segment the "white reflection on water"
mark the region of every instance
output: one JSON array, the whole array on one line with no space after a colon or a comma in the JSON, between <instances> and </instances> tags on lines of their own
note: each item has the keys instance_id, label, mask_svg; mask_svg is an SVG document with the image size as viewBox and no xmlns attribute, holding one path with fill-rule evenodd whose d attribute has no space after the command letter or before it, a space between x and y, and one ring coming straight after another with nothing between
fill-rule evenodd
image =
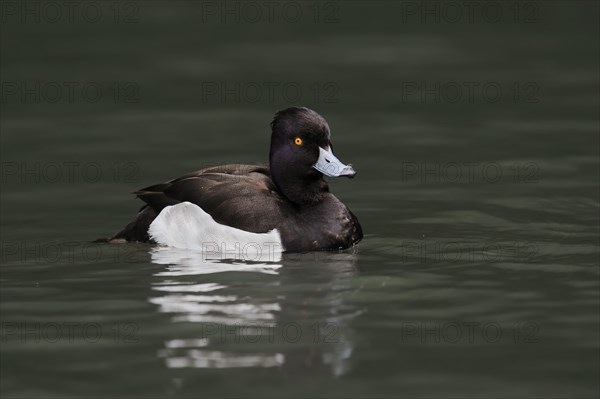
<instances>
[{"instance_id":1,"label":"white reflection on water","mask_svg":"<svg viewBox=\"0 0 600 399\"><path fill-rule=\"evenodd\" d=\"M152 263L168 265L168 269L156 275L159 276L183 276L207 274L224 272L239 271L256 272L268 274L277 274L277 271L282 265L276 262L281 262L281 253L277 252L261 254L259 258L245 259L244 254L237 258L230 253L219 253L190 250L162 247L158 247L151 250Z\"/></svg>"},{"instance_id":2,"label":"white reflection on water","mask_svg":"<svg viewBox=\"0 0 600 399\"><path fill-rule=\"evenodd\" d=\"M164 359L167 368L222 368L283 367L294 370L300 367L320 372L329 369L336 377L348 371L353 350L352 331L348 326L360 311L345 303L345 290L337 283L356 275L355 256L347 254L324 255L326 259L320 264L306 263L311 273L316 273L312 283L302 287L302 295L292 292L288 295L261 293L260 284L266 284L270 287L293 286L305 276L307 269L298 268L284 269L281 263L281 253L277 258L250 262L241 259L223 258L218 254L162 247L151 250L152 262L167 266L154 275L160 280L151 287L157 295L149 298L149 302L157 306L160 312L170 314L172 323L195 323L184 327L192 336L174 338L164 342L164 347L158 351L158 356ZM303 341L294 342L281 334L292 323L302 329ZM318 341L314 341L315 323L319 324ZM256 276L246 279L238 272L251 273ZM316 313L313 318L308 317L307 311ZM294 333L293 328L286 332Z\"/></svg>"},{"instance_id":3,"label":"white reflection on water","mask_svg":"<svg viewBox=\"0 0 600 399\"><path fill-rule=\"evenodd\" d=\"M232 351L200 349L211 346L211 338L214 346L219 346L219 337L223 342L223 336L215 333L221 325L237 327L260 323L261 328L273 326L275 313L281 310L279 303L271 301L264 303L241 298L237 295L221 295L216 292L229 287L220 283L205 281L212 275L227 272L248 272L272 275L277 275L280 268L281 253L267 253L269 259L259 259L253 258L251 264L244 259L237 259L229 254L209 253L198 251L159 247L151 250L152 261L157 264L167 265L166 269L154 275L160 278L169 278L153 286L153 290L163 293L163 295L150 298L150 302L159 306L159 312L173 314L172 322L183 322L202 323L201 333L207 337L196 338L174 339L164 342L165 348L159 351L158 355L165 359L167 368L227 368L250 367L280 367L286 359L282 353L236 353ZM203 282L189 282L189 276L199 276ZM177 281L177 278L187 278L183 281Z\"/></svg>"},{"instance_id":4,"label":"white reflection on water","mask_svg":"<svg viewBox=\"0 0 600 399\"><path fill-rule=\"evenodd\" d=\"M224 288L227 286L212 283L204 284L191 284L179 285L170 281L163 282L164 286L157 286L153 287L156 291L179 292L208 292Z\"/></svg>"},{"instance_id":5,"label":"white reflection on water","mask_svg":"<svg viewBox=\"0 0 600 399\"><path fill-rule=\"evenodd\" d=\"M159 356L166 358L166 364L168 368L223 368L246 367L275 367L280 366L285 362L285 357L282 353L270 354L248 354L230 353L223 351L197 349L209 346L209 341L206 337L201 339L175 339L165 342L165 348L159 352Z\"/></svg>"},{"instance_id":6,"label":"white reflection on water","mask_svg":"<svg viewBox=\"0 0 600 399\"><path fill-rule=\"evenodd\" d=\"M185 352L185 356L167 356L166 362L168 368L230 368L234 367L238 368L243 367L275 367L283 365L285 361L285 357L282 353L277 353L273 355L263 355L255 354L251 355L235 354L231 354L221 351L211 351L191 349Z\"/></svg>"},{"instance_id":7,"label":"white reflection on water","mask_svg":"<svg viewBox=\"0 0 600 399\"><path fill-rule=\"evenodd\" d=\"M173 321L178 322L204 322L221 323L233 325L237 325L249 321L263 321L262 325L266 321L274 320L275 316L272 312L281 310L278 303L253 304L247 303L236 303L238 296L205 296L183 295L168 295L163 297L153 298L149 300L152 304L160 305L160 312L180 314L173 317Z\"/></svg>"},{"instance_id":8,"label":"white reflection on water","mask_svg":"<svg viewBox=\"0 0 600 399\"><path fill-rule=\"evenodd\" d=\"M198 347L204 347L208 345L209 341L205 337L200 339L176 339L170 340L165 343L166 348L174 349L175 348Z\"/></svg>"}]
</instances>

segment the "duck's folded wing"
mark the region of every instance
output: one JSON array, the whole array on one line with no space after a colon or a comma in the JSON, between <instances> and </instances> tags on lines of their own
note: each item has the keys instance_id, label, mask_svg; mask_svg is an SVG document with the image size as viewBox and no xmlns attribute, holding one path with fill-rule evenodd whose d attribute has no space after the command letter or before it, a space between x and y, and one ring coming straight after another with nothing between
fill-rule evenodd
<instances>
[{"instance_id":1,"label":"duck's folded wing","mask_svg":"<svg viewBox=\"0 0 600 399\"><path fill-rule=\"evenodd\" d=\"M261 233L266 232L276 227L281 219L281 209L283 202L268 174L268 170L265 166L249 165L223 165L190 173L178 179L144 188L136 192L137 196L145 202L158 213L164 208L182 202L189 202L199 206L219 223L238 228L247 231Z\"/></svg>"}]
</instances>

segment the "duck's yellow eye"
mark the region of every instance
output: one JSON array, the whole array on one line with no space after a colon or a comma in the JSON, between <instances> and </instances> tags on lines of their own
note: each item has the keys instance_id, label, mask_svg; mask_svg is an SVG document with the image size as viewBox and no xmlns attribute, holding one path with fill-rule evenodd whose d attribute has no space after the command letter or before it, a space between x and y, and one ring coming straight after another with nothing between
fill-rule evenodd
<instances>
[{"instance_id":1,"label":"duck's yellow eye","mask_svg":"<svg viewBox=\"0 0 600 399\"><path fill-rule=\"evenodd\" d=\"M303 142L301 138L297 137L296 139L295 137L294 143L299 146L300 144L301 146Z\"/></svg>"}]
</instances>

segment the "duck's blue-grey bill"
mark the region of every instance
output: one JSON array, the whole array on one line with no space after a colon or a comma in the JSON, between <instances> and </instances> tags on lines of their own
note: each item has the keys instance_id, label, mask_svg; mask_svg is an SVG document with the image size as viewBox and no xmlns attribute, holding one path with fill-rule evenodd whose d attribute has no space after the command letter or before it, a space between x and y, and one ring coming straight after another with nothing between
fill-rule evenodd
<instances>
[{"instance_id":1,"label":"duck's blue-grey bill","mask_svg":"<svg viewBox=\"0 0 600 399\"><path fill-rule=\"evenodd\" d=\"M317 170L327 176L332 177L346 176L347 177L354 177L356 174L351 164L347 165L343 164L339 159L338 160L329 148L325 149L319 146L319 157L317 161L313 166Z\"/></svg>"}]
</instances>

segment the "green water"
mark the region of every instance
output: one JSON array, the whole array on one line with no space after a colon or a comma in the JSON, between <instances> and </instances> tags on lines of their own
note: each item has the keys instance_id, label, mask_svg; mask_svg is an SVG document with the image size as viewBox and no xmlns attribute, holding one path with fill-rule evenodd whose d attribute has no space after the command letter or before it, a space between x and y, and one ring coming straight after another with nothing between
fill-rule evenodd
<instances>
[{"instance_id":1,"label":"green water","mask_svg":"<svg viewBox=\"0 0 600 399\"><path fill-rule=\"evenodd\" d=\"M503 12L497 23L491 9L455 21L445 3L429 2L430 12L423 14L424 2L286 2L268 20L266 6L256 3L264 16L254 23L252 10L230 1L231 13L219 14L223 3L142 1L126 3L92 2L103 16L75 9L72 22L62 4L63 18L53 24L51 9L2 8L1 43L2 108L0 112L2 176L1 207L1 392L3 397L326 397L597 397L599 393L599 149L598 3L592 2L493 2ZM331 189L359 218L366 236L354 251L284 256L266 261L219 259L142 245L110 246L90 243L121 228L141 205L129 192L205 166L230 162L264 162L268 157L269 123L275 111L293 105L307 105L324 115L331 125L336 155L359 172L354 180L331 180Z\"/></svg>"}]
</instances>

